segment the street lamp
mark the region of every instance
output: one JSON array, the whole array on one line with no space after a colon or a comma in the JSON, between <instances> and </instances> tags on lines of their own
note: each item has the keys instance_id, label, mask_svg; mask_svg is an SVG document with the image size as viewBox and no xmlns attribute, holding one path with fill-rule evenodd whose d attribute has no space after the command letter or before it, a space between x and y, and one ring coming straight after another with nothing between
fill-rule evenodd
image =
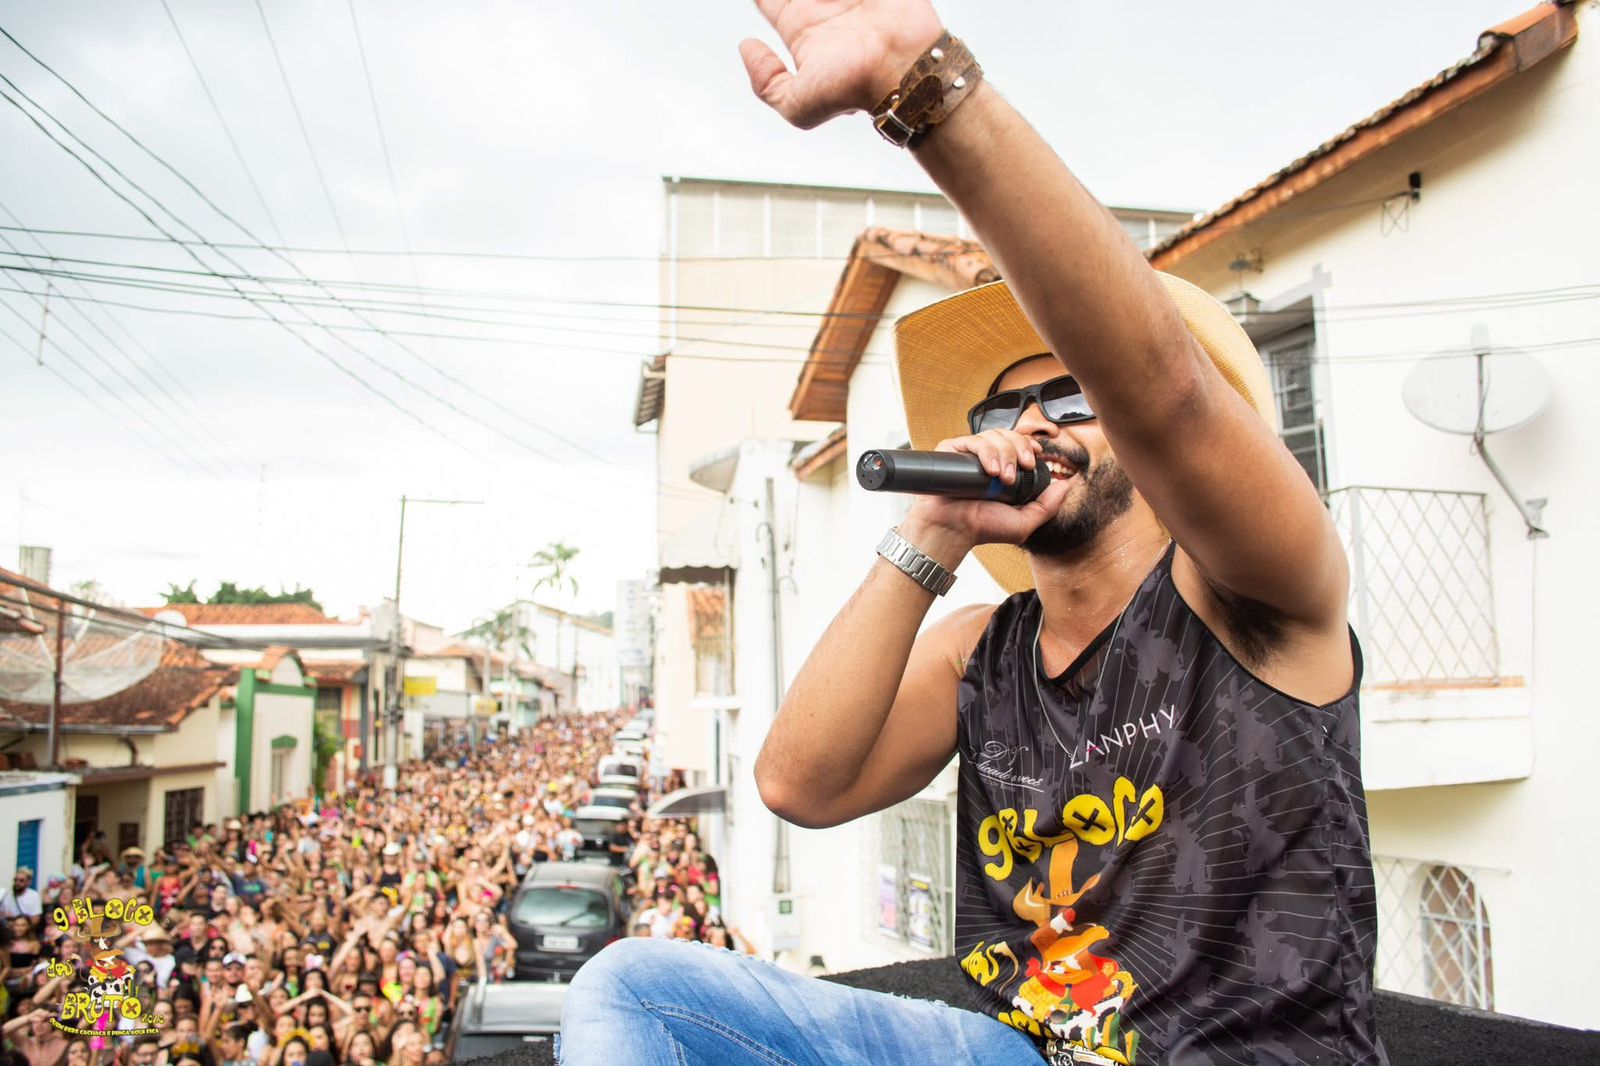
<instances>
[{"instance_id":1,"label":"street lamp","mask_svg":"<svg viewBox=\"0 0 1600 1066\"><path fill-rule=\"evenodd\" d=\"M400 691L403 686L403 670L401 666L401 625L400 602L402 582L405 517L408 504L425 504L446 506L481 505L484 501L474 500L423 498L409 498L404 495L400 498L400 515L395 587L393 602L393 619L390 637L390 660L388 672L388 704L385 726L384 765L383 783L385 789L394 789L397 783L397 766L398 726L401 715Z\"/></svg>"}]
</instances>

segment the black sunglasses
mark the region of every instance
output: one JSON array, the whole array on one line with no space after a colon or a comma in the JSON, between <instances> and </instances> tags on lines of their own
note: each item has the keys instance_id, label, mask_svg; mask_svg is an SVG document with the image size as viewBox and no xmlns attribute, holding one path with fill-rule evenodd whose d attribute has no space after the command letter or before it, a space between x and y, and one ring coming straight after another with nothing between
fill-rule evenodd
<instances>
[{"instance_id":1,"label":"black sunglasses","mask_svg":"<svg viewBox=\"0 0 1600 1066\"><path fill-rule=\"evenodd\" d=\"M974 435L993 429L1014 429L1029 406L1037 402L1045 417L1058 426L1093 420L1096 416L1090 409L1078 383L1071 375L1062 375L1028 387L994 393L973 406L968 413L968 423Z\"/></svg>"}]
</instances>

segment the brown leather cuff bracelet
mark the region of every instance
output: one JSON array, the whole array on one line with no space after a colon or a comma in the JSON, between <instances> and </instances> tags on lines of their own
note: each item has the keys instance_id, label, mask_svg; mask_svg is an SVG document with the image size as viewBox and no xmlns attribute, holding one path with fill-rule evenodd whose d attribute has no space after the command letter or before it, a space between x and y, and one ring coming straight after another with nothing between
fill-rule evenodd
<instances>
[{"instance_id":1,"label":"brown leather cuff bracelet","mask_svg":"<svg viewBox=\"0 0 1600 1066\"><path fill-rule=\"evenodd\" d=\"M945 119L976 86L983 76L981 68L965 45L946 31L918 59L902 79L899 87L882 100L872 111L873 124L883 138L898 147L915 147L931 128Z\"/></svg>"}]
</instances>

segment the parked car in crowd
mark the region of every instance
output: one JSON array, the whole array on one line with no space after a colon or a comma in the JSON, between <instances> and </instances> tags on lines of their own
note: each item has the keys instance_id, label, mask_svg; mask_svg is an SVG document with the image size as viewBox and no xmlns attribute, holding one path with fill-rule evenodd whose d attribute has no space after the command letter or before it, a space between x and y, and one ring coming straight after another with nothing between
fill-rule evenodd
<instances>
[{"instance_id":1,"label":"parked car in crowd","mask_svg":"<svg viewBox=\"0 0 1600 1066\"><path fill-rule=\"evenodd\" d=\"M632 784L635 789L642 786L646 773L645 762L642 758L616 753L600 759L595 769L601 785Z\"/></svg>"},{"instance_id":2,"label":"parked car in crowd","mask_svg":"<svg viewBox=\"0 0 1600 1066\"><path fill-rule=\"evenodd\" d=\"M566 983L521 981L493 984L483 982L468 986L452 1027L445 1051L447 1062L464 1062L551 1041L560 1028L561 1013L568 987Z\"/></svg>"},{"instance_id":3,"label":"parked car in crowd","mask_svg":"<svg viewBox=\"0 0 1600 1066\"><path fill-rule=\"evenodd\" d=\"M637 788L632 786L618 787L597 787L590 791L588 805L596 807L612 807L626 811L640 798Z\"/></svg>"},{"instance_id":4,"label":"parked car in crowd","mask_svg":"<svg viewBox=\"0 0 1600 1066\"><path fill-rule=\"evenodd\" d=\"M628 909L621 876L615 867L584 863L550 862L535 864L516 892L508 912L509 926L516 941L515 977L570 979L583 963L611 942L625 935Z\"/></svg>"},{"instance_id":5,"label":"parked car in crowd","mask_svg":"<svg viewBox=\"0 0 1600 1066\"><path fill-rule=\"evenodd\" d=\"M612 742L616 751L628 755L636 757L642 756L647 735L646 731L642 729L622 729L613 735Z\"/></svg>"},{"instance_id":6,"label":"parked car in crowd","mask_svg":"<svg viewBox=\"0 0 1600 1066\"><path fill-rule=\"evenodd\" d=\"M608 806L581 806L574 812L573 825L583 837L583 843L579 851L579 860L596 861L619 866L625 864L627 848L632 844L625 825L630 814L628 809Z\"/></svg>"}]
</instances>

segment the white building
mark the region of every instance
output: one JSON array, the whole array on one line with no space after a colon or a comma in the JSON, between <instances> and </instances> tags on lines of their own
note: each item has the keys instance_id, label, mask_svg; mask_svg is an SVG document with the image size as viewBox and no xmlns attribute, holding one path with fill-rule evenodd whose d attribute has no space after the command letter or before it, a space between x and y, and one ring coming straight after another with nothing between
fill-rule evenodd
<instances>
[{"instance_id":1,"label":"white building","mask_svg":"<svg viewBox=\"0 0 1600 1066\"><path fill-rule=\"evenodd\" d=\"M1597 588L1591 556L1600 528L1593 462L1600 454L1600 426L1587 399L1600 387L1600 321L1590 242L1600 230L1594 175L1600 171L1600 48L1594 3L1543 4L1483 34L1473 54L1322 145L1154 249L1152 262L1233 301L1274 371L1286 432L1310 471L1320 478L1349 544L1354 585L1351 618L1364 643L1363 758L1380 899L1379 985L1588 1029L1600 1026L1592 981L1600 934L1587 918L1600 857L1567 831L1600 734L1588 664L1574 637L1587 623ZM1475 351L1486 351L1490 410L1513 405L1542 369L1550 385L1544 409L1522 427L1488 436L1487 447L1515 490L1513 499L1462 437L1427 427L1401 399L1409 376L1429 354L1452 350L1469 386L1452 401L1431 389L1435 411L1465 407L1469 426L1476 411ZM1550 536L1531 540L1518 500L1547 500L1535 520Z\"/></svg>"},{"instance_id":2,"label":"white building","mask_svg":"<svg viewBox=\"0 0 1600 1066\"><path fill-rule=\"evenodd\" d=\"M518 605L522 613L522 624L529 632L533 661L545 676L552 678L559 694L557 709L564 711L598 712L614 710L623 704L622 679L616 636L612 628L594 619L546 605L524 602Z\"/></svg>"},{"instance_id":3,"label":"white building","mask_svg":"<svg viewBox=\"0 0 1600 1066\"><path fill-rule=\"evenodd\" d=\"M1364 644L1363 757L1380 902L1379 986L1586 1028L1600 1021L1588 991L1600 935L1589 928L1585 890L1600 872L1600 860L1567 829L1600 734L1584 662L1568 635L1584 625L1595 589L1587 556L1600 530L1588 459L1600 455L1600 428L1583 399L1600 387L1594 298L1572 239L1600 232L1592 176L1600 167L1594 86L1600 53L1578 35L1595 6L1547 3L1485 34L1474 54L1150 250L1155 263L1230 301L1270 363L1286 441L1324 492L1344 534L1352 568L1351 619ZM840 968L948 950L953 773L948 769L913 801L836 830L772 832L747 774L770 715L758 618L768 611L760 521L764 483L789 441L752 440L737 451L722 539L733 549L737 711L721 713L736 864L731 883L758 940ZM873 546L905 504L854 488L850 458L867 448L902 445L906 438L886 325L901 314L986 278L986 260L956 241L867 233L843 273L829 309L846 313L819 331L788 410L797 419L838 425L791 463L798 484L774 478L783 676L791 674L871 563ZM1513 500L1467 443L1417 421L1401 399L1408 375L1432 353L1485 351L1491 412L1519 403L1542 367L1551 387L1532 420L1486 441L1517 495ZM963 603L1002 595L972 560L930 619ZM1533 519L1551 534L1532 540L1519 501L1546 500ZM789 903L780 908L770 884L786 869Z\"/></svg>"},{"instance_id":4,"label":"white building","mask_svg":"<svg viewBox=\"0 0 1600 1066\"><path fill-rule=\"evenodd\" d=\"M46 772L0 771L0 825L16 828L0 830L0 876L11 877L20 865L34 870L33 886L42 889L51 877L63 876L75 859L70 853L71 840L67 830L73 805L73 787L78 781L76 775Z\"/></svg>"}]
</instances>

